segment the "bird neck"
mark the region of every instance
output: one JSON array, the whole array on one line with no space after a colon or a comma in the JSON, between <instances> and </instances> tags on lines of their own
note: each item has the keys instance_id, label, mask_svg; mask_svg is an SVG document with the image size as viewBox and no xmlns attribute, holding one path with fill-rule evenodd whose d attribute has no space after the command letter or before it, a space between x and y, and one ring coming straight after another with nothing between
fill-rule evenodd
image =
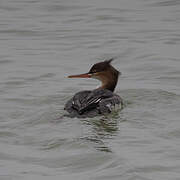
<instances>
[{"instance_id":1,"label":"bird neck","mask_svg":"<svg viewBox=\"0 0 180 180\"><path fill-rule=\"evenodd\" d=\"M118 72L115 68L111 67L111 68L107 70L107 71L103 73L99 79L100 80L102 84L99 88L103 89L107 89L113 92L116 86L118 81L119 71Z\"/></svg>"}]
</instances>

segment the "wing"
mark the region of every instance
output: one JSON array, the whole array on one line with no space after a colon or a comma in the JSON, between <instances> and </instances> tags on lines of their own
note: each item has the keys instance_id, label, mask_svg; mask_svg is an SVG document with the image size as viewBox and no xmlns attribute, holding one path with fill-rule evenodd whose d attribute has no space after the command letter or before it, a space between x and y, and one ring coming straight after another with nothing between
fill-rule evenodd
<instances>
[{"instance_id":1,"label":"wing","mask_svg":"<svg viewBox=\"0 0 180 180\"><path fill-rule=\"evenodd\" d=\"M112 107L116 105L117 104L122 104L122 99L117 95L106 89L95 89L97 90L89 91L82 91L75 94L74 97L69 100L66 104L64 109L66 110L73 115L81 115L85 114L90 113L96 110L97 112L95 113L103 114L111 112Z\"/></svg>"},{"instance_id":2,"label":"wing","mask_svg":"<svg viewBox=\"0 0 180 180\"><path fill-rule=\"evenodd\" d=\"M91 94L90 92L87 97L86 97L78 110L79 114L83 114L86 111L91 110L97 108L100 101L106 98L109 98L113 96L113 93L110 91L106 89L96 89L92 91L91 90Z\"/></svg>"},{"instance_id":3,"label":"wing","mask_svg":"<svg viewBox=\"0 0 180 180\"><path fill-rule=\"evenodd\" d=\"M118 105L118 106L120 109L123 108L123 102L122 98L118 95L117 94L113 94L113 95L112 97L101 100L99 104L99 112L100 114L104 114L112 112L113 109Z\"/></svg>"},{"instance_id":4,"label":"wing","mask_svg":"<svg viewBox=\"0 0 180 180\"><path fill-rule=\"evenodd\" d=\"M75 110L80 114L82 114L89 110L96 109L94 108L98 107L99 102L103 99L112 97L113 95L114 94L110 91L106 89L95 89L97 90L89 91L82 91L75 94L74 97L69 100L66 104L64 109L68 111L70 113L74 111Z\"/></svg>"},{"instance_id":5,"label":"wing","mask_svg":"<svg viewBox=\"0 0 180 180\"><path fill-rule=\"evenodd\" d=\"M84 102L89 94L92 92L90 91L81 91L77 93L65 104L65 105L64 109L68 111L70 113L74 111L74 110L79 111L79 110L85 102Z\"/></svg>"}]
</instances>

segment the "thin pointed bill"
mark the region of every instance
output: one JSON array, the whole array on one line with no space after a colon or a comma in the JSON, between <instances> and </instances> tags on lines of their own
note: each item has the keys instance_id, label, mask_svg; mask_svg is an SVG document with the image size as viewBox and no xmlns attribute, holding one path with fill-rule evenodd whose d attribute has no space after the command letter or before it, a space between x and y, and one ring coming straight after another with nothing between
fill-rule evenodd
<instances>
[{"instance_id":1,"label":"thin pointed bill","mask_svg":"<svg viewBox=\"0 0 180 180\"><path fill-rule=\"evenodd\" d=\"M93 76L89 73L83 73L85 74L72 75L68 76L68 78L91 78Z\"/></svg>"}]
</instances>

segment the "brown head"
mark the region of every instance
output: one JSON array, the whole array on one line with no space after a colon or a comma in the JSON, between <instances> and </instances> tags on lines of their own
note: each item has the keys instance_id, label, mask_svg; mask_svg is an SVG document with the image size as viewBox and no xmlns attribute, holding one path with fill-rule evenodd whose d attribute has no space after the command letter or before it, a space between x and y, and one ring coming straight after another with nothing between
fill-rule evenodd
<instances>
[{"instance_id":1,"label":"brown head","mask_svg":"<svg viewBox=\"0 0 180 180\"><path fill-rule=\"evenodd\" d=\"M102 84L99 88L107 89L112 91L113 92L116 86L120 72L115 69L111 64L111 63L113 59L109 59L111 60L108 60L94 64L91 68L89 72L87 73L76 75L67 76L70 78L92 78L100 80L102 83Z\"/></svg>"}]
</instances>

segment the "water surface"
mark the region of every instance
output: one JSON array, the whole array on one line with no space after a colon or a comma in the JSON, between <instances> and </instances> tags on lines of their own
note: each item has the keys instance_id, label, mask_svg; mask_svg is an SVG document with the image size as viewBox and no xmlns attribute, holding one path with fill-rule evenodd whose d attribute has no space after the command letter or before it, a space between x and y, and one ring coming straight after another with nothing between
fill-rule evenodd
<instances>
[{"instance_id":1,"label":"water surface","mask_svg":"<svg viewBox=\"0 0 180 180\"><path fill-rule=\"evenodd\" d=\"M180 135L180 49L180 3L176 0L154 0L150 1L136 0L132 1L128 0L113 1L101 0L95 1L79 0L75 1L65 0L5 0L0 3L0 125L0 179L5 180L35 179L52 180L63 179L72 180L76 179L83 180L137 180L180 180L180 145L179 141ZM67 79L66 75L87 72L92 64L112 57L116 58L112 64L122 73L115 92L123 97L126 106L122 111L107 117L99 117L82 119L63 117L65 113L63 109L65 102L77 91L96 88L98 82L94 80L74 79Z\"/></svg>"}]
</instances>

